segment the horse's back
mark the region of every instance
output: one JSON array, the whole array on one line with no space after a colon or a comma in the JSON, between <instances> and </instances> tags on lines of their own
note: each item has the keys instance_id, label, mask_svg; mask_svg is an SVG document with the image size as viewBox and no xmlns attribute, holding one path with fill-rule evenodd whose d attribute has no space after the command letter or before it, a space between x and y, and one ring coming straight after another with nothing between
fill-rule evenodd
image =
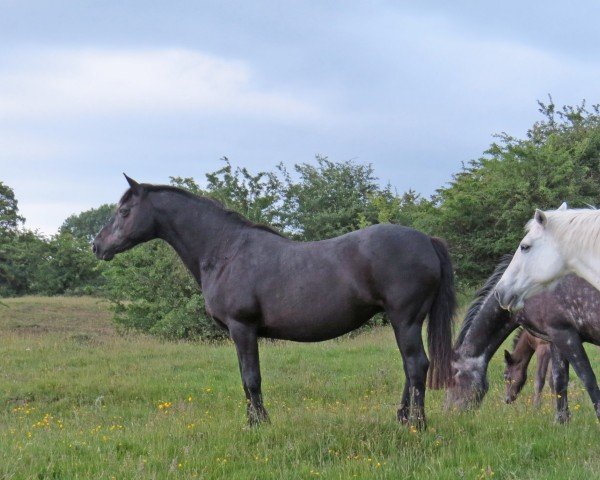
<instances>
[{"instance_id":1,"label":"horse's back","mask_svg":"<svg viewBox=\"0 0 600 480\"><path fill-rule=\"evenodd\" d=\"M552 290L546 290L527 299L523 309L519 314L519 322L535 331L548 333L552 330L574 329L584 341L600 345L600 291L596 290L589 282L576 275L567 275L558 281Z\"/></svg>"},{"instance_id":2,"label":"horse's back","mask_svg":"<svg viewBox=\"0 0 600 480\"><path fill-rule=\"evenodd\" d=\"M437 277L440 271L439 260L429 236L415 229L395 224L379 224L351 232L344 235L325 240L313 242L293 242L284 247L281 253L288 261L294 259L305 267L313 263L332 271L342 270L346 274L366 275L383 282L410 275L412 279L417 279L420 275Z\"/></svg>"},{"instance_id":3,"label":"horse's back","mask_svg":"<svg viewBox=\"0 0 600 480\"><path fill-rule=\"evenodd\" d=\"M312 316L346 316L361 324L365 315L369 318L375 310L382 309L397 302L404 304L413 301L418 301L436 291L440 278L440 262L429 236L408 227L387 224L373 226L331 239L318 242L302 243L293 243L281 253L282 259L270 278L268 289L263 290L263 298L271 300L271 292L276 289L285 291L286 303L299 307L295 312L305 312Z\"/></svg>"}]
</instances>

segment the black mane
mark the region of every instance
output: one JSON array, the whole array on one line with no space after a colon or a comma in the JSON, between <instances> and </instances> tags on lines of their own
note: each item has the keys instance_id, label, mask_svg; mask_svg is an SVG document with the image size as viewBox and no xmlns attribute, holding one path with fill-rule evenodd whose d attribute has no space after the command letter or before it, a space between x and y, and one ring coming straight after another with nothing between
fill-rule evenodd
<instances>
[{"instance_id":1,"label":"black mane","mask_svg":"<svg viewBox=\"0 0 600 480\"><path fill-rule=\"evenodd\" d=\"M139 184L147 192L156 192L167 191L182 195L190 199L204 204L208 204L219 209L232 218L246 226L252 228L260 229L279 236L284 237L281 233L272 227L264 224L253 222L239 213L226 207L222 202L210 197L197 195L187 190L178 187L167 185ZM132 191L130 187L123 195L119 203L123 202L129 199L132 194Z\"/></svg>"},{"instance_id":2,"label":"black mane","mask_svg":"<svg viewBox=\"0 0 600 480\"><path fill-rule=\"evenodd\" d=\"M512 254L507 254L502 257L500 261L496 266L492 275L488 278L483 286L477 291L475 300L470 304L455 343L455 348L458 348L464 340L473 322L480 310L485 300L498 282L511 261L513 256Z\"/></svg>"}]
</instances>

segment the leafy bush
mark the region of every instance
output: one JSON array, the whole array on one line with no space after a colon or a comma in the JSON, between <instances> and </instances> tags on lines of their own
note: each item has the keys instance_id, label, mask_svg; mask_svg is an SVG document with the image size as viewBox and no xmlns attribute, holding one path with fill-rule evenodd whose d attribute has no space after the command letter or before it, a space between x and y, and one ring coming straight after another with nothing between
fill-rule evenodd
<instances>
[{"instance_id":1,"label":"leafy bush","mask_svg":"<svg viewBox=\"0 0 600 480\"><path fill-rule=\"evenodd\" d=\"M523 235L523 226L533 215L535 208L554 209L566 200L571 208L597 204L600 197L600 117L598 105L588 111L583 104L577 107L565 107L557 112L554 105L540 103L540 111L544 118L533 126L524 140L502 134L482 157L469 163L454 178L449 186L439 189L429 205L423 204L421 214L415 217L415 227L448 240L460 282L464 284L474 285L489 275L501 255L513 252Z\"/></svg>"},{"instance_id":2,"label":"leafy bush","mask_svg":"<svg viewBox=\"0 0 600 480\"><path fill-rule=\"evenodd\" d=\"M110 263L105 272L107 279L106 294L113 304L116 324L125 330L138 330L170 339L184 338L209 340L224 337L225 332L214 323L205 312L204 301L197 284L169 245L159 240L154 240L115 257Z\"/></svg>"}]
</instances>

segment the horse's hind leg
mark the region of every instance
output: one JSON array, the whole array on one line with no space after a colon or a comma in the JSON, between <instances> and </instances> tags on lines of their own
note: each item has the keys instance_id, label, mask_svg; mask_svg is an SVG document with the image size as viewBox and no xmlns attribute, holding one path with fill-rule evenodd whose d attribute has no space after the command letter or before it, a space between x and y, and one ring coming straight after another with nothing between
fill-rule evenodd
<instances>
[{"instance_id":1,"label":"horse's hind leg","mask_svg":"<svg viewBox=\"0 0 600 480\"><path fill-rule=\"evenodd\" d=\"M552 361L552 375L556 398L556 421L559 423L565 423L569 421L570 417L568 406L567 392L569 377L569 364L563 357L557 347L553 344L551 347Z\"/></svg>"},{"instance_id":2,"label":"horse's hind leg","mask_svg":"<svg viewBox=\"0 0 600 480\"><path fill-rule=\"evenodd\" d=\"M401 352L402 359L405 376L405 382L402 395L401 402L399 408L397 412L397 419L403 424L409 424L410 404L410 378L407 369L406 364L407 364L406 360Z\"/></svg>"},{"instance_id":3,"label":"horse's hind leg","mask_svg":"<svg viewBox=\"0 0 600 480\"><path fill-rule=\"evenodd\" d=\"M258 340L256 330L253 326L244 324L239 322L228 322L228 326L232 340L234 341L236 347L244 391L247 399L247 410L248 422L251 426L256 425L263 421L268 421L269 419L267 412L263 405L261 389L261 379L259 361Z\"/></svg>"},{"instance_id":4,"label":"horse's hind leg","mask_svg":"<svg viewBox=\"0 0 600 480\"><path fill-rule=\"evenodd\" d=\"M571 365L584 385L588 393L593 405L598 419L600 419L600 390L596 378L590 364L589 359L577 332L570 330L561 330L560 332L552 336L552 340L555 346Z\"/></svg>"},{"instance_id":5,"label":"horse's hind leg","mask_svg":"<svg viewBox=\"0 0 600 480\"><path fill-rule=\"evenodd\" d=\"M426 427L424 401L426 380L429 363L422 342L422 326L425 313L412 317L388 311L398 346L401 352L406 376L406 382L401 404L398 413L398 419L420 429Z\"/></svg>"}]
</instances>

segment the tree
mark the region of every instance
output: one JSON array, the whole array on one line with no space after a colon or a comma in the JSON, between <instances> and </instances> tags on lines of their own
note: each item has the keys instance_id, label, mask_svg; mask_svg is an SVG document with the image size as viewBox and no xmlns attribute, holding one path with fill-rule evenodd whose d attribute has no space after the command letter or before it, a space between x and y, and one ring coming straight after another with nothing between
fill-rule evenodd
<instances>
[{"instance_id":1,"label":"tree","mask_svg":"<svg viewBox=\"0 0 600 480\"><path fill-rule=\"evenodd\" d=\"M96 293L102 284L101 267L95 259L89 247L90 230L95 227L94 221L104 221L107 205L78 215L73 215L66 220L59 234L47 238L34 231L27 230L22 227L24 220L18 213L17 203L13 190L0 182L0 296L34 294Z\"/></svg>"},{"instance_id":2,"label":"tree","mask_svg":"<svg viewBox=\"0 0 600 480\"><path fill-rule=\"evenodd\" d=\"M89 243L94 239L96 235L108 221L115 211L117 205L111 204L104 204L99 207L90 209L70 216L64 221L59 230L62 233L69 233L74 237L87 240Z\"/></svg>"},{"instance_id":3,"label":"tree","mask_svg":"<svg viewBox=\"0 0 600 480\"><path fill-rule=\"evenodd\" d=\"M15 266L14 255L16 250L16 236L20 225L24 222L24 218L19 215L18 208L18 203L12 188L0 181L0 296L4 296L11 293L16 289L22 289L26 288L27 281Z\"/></svg>"},{"instance_id":4,"label":"tree","mask_svg":"<svg viewBox=\"0 0 600 480\"><path fill-rule=\"evenodd\" d=\"M427 209L415 224L429 233L448 239L460 282L477 283L488 275L502 254L513 252L523 234L523 226L532 216L535 208L554 209L566 200L571 207L583 207L597 202L600 195L600 117L597 105L589 112L583 104L578 107L564 107L559 112L553 104L547 105L540 103L540 111L544 118L533 126L524 140L502 134L481 158L470 162L455 176L449 186L439 189L433 199L433 208Z\"/></svg>"},{"instance_id":5,"label":"tree","mask_svg":"<svg viewBox=\"0 0 600 480\"><path fill-rule=\"evenodd\" d=\"M18 226L24 222L24 218L19 215L18 210L18 203L16 199L12 188L0 181L0 236L9 232L14 232L18 227Z\"/></svg>"},{"instance_id":6,"label":"tree","mask_svg":"<svg viewBox=\"0 0 600 480\"><path fill-rule=\"evenodd\" d=\"M294 170L299 177L296 181L281 164L279 168L284 178L282 197L283 201L281 217L288 231L298 238L304 240L317 240L334 237L377 222L377 210L370 207L371 198L380 192L371 165L361 165L351 161L335 163L325 157L317 156L315 165L305 163L295 165Z\"/></svg>"},{"instance_id":7,"label":"tree","mask_svg":"<svg viewBox=\"0 0 600 480\"><path fill-rule=\"evenodd\" d=\"M48 245L43 237L34 232L25 230L16 232L9 236L5 236L0 247L0 254L3 258L0 264L0 296L24 295L38 292L37 287L40 269L46 259Z\"/></svg>"},{"instance_id":8,"label":"tree","mask_svg":"<svg viewBox=\"0 0 600 480\"><path fill-rule=\"evenodd\" d=\"M225 164L221 169L205 174L207 186L203 191L193 178L171 177L171 183L199 195L206 195L219 201L228 208L236 211L252 221L258 223L262 223L281 228L281 221L279 217L279 208L281 201L281 182L275 173L261 171L253 175L245 168L233 168L228 158L224 156L222 160Z\"/></svg>"},{"instance_id":9,"label":"tree","mask_svg":"<svg viewBox=\"0 0 600 480\"><path fill-rule=\"evenodd\" d=\"M50 239L46 244L44 261L40 264L34 276L35 282L34 287L35 293L41 293L47 295L72 294L89 294L98 293L104 282L102 274L104 264L98 262L91 250L87 237L79 238L68 232L59 232Z\"/></svg>"}]
</instances>

